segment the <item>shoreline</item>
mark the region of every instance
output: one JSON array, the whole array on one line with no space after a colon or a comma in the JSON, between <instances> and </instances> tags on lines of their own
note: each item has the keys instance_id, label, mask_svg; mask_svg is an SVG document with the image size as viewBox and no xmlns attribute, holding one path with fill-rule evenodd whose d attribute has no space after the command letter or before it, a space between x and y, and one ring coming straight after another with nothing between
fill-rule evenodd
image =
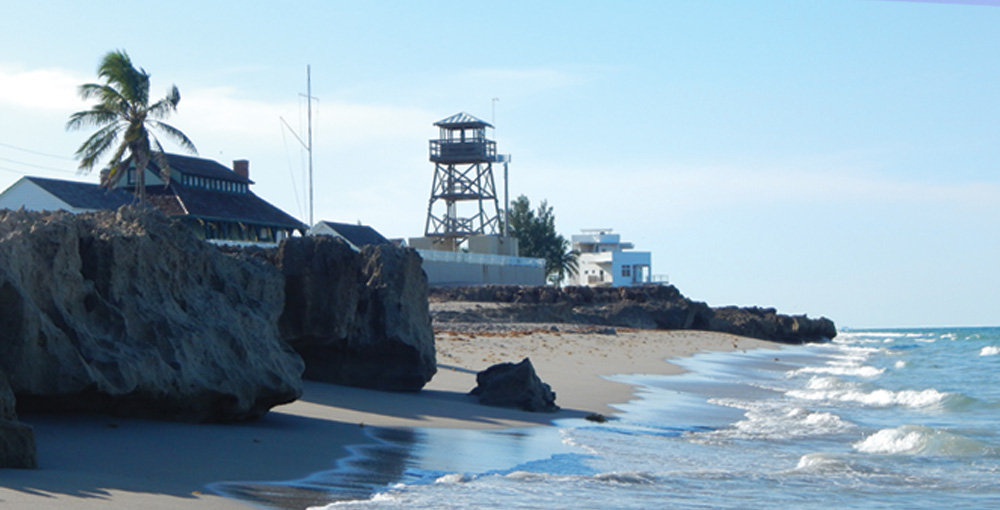
<instances>
[{"instance_id":1,"label":"shoreline","mask_svg":"<svg viewBox=\"0 0 1000 510\"><path fill-rule=\"evenodd\" d=\"M0 471L0 505L29 509L84 508L142 508L247 509L250 504L209 493L208 484L226 482L291 481L336 468L337 462L349 455L348 446L369 443L363 427L489 429L547 425L558 419L581 418L593 412L607 415L619 412L613 405L633 401L637 387L605 378L621 374L680 374L683 369L667 360L688 357L702 351L730 351L766 348L779 349L781 344L720 333L689 331L622 330L615 334L573 331L531 330L499 332L436 332L438 372L420 393L388 393L306 381L302 399L273 409L260 421L227 425L188 424L97 416L25 415L20 420L34 427L38 446L39 469ZM535 413L480 405L475 398L465 396L475 385L475 373L499 362L518 361L529 356L540 378L553 387L561 410L555 413Z\"/></svg>"}]
</instances>

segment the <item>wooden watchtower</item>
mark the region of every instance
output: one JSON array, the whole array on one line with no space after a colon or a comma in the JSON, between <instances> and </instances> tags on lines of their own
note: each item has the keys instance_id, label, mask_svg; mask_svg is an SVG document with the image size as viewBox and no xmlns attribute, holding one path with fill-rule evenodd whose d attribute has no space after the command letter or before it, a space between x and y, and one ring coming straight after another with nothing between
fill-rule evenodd
<instances>
[{"instance_id":1,"label":"wooden watchtower","mask_svg":"<svg viewBox=\"0 0 1000 510\"><path fill-rule=\"evenodd\" d=\"M498 201L492 167L493 162L497 161L495 142L486 138L486 129L494 126L464 112L459 113L435 123L440 130L440 138L430 141L430 161L436 163L425 229L425 236L437 239L447 250L454 251L465 240L471 236L486 235L497 235L500 223Z\"/></svg>"}]
</instances>

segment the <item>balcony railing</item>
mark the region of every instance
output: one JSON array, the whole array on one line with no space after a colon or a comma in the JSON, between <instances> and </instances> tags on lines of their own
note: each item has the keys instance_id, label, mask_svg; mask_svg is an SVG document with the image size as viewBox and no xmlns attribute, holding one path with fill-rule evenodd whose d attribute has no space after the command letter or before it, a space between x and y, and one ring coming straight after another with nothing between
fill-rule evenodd
<instances>
[{"instance_id":1,"label":"balcony railing","mask_svg":"<svg viewBox=\"0 0 1000 510\"><path fill-rule=\"evenodd\" d=\"M430 158L431 162L450 163L464 163L491 162L495 160L496 154L496 145L494 141L483 139L449 140L444 139L442 140L430 140Z\"/></svg>"}]
</instances>

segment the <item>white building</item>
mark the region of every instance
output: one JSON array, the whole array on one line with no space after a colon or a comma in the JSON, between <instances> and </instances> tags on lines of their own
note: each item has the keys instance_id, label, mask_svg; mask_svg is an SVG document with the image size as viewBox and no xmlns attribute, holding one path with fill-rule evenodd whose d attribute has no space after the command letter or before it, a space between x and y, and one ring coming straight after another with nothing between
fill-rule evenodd
<instances>
[{"instance_id":1,"label":"white building","mask_svg":"<svg viewBox=\"0 0 1000 510\"><path fill-rule=\"evenodd\" d=\"M95 184L38 177L23 177L0 194L0 209L8 209L15 210L21 208L34 211L51 210L64 210L74 213L91 212L108 209L113 210L124 205L134 203L134 196L121 189L107 189Z\"/></svg>"},{"instance_id":2,"label":"white building","mask_svg":"<svg viewBox=\"0 0 1000 510\"><path fill-rule=\"evenodd\" d=\"M634 247L631 242L622 242L619 234L614 233L610 229L584 229L581 234L572 235L572 248L579 253L577 273L570 275L570 285L591 286L611 286L616 287L648 284L652 282L651 267L651 252L631 251Z\"/></svg>"}]
</instances>

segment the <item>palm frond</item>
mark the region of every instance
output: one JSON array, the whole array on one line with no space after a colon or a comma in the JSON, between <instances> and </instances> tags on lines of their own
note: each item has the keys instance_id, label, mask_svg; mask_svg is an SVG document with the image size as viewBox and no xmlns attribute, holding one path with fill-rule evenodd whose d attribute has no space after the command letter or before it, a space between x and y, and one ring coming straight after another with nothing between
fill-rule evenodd
<instances>
[{"instance_id":1,"label":"palm frond","mask_svg":"<svg viewBox=\"0 0 1000 510\"><path fill-rule=\"evenodd\" d=\"M66 130L78 130L86 127L99 126L115 123L122 119L118 113L104 108L100 105L96 105L90 110L77 112L71 115L69 120L66 125Z\"/></svg>"},{"instance_id":2,"label":"palm frond","mask_svg":"<svg viewBox=\"0 0 1000 510\"><path fill-rule=\"evenodd\" d=\"M101 104L110 105L114 104L118 105L127 104L128 101L114 88L107 84L98 84L90 83L79 86L78 92L82 99L87 100L97 98Z\"/></svg>"},{"instance_id":3,"label":"palm frond","mask_svg":"<svg viewBox=\"0 0 1000 510\"><path fill-rule=\"evenodd\" d=\"M98 76L105 79L107 85L116 85L121 94L130 104L148 105L149 76L145 71L134 67L127 53L123 50L117 50L108 53L103 59L98 69Z\"/></svg>"},{"instance_id":4,"label":"palm frond","mask_svg":"<svg viewBox=\"0 0 1000 510\"><path fill-rule=\"evenodd\" d=\"M77 157L81 158L79 168L81 170L91 170L107 151L119 141L122 125L114 124L105 127L97 131L86 140L76 152Z\"/></svg>"},{"instance_id":5,"label":"palm frond","mask_svg":"<svg viewBox=\"0 0 1000 510\"><path fill-rule=\"evenodd\" d=\"M124 144L120 144L114 155L109 163L108 171L102 175L101 186L105 187L109 189L115 187L125 173L129 162L121 160L128 145Z\"/></svg>"},{"instance_id":6,"label":"palm frond","mask_svg":"<svg viewBox=\"0 0 1000 510\"><path fill-rule=\"evenodd\" d=\"M150 126L161 131L165 134L186 151L193 154L197 154L197 150L192 141L182 132L178 129L168 124L154 120L148 121Z\"/></svg>"}]
</instances>

